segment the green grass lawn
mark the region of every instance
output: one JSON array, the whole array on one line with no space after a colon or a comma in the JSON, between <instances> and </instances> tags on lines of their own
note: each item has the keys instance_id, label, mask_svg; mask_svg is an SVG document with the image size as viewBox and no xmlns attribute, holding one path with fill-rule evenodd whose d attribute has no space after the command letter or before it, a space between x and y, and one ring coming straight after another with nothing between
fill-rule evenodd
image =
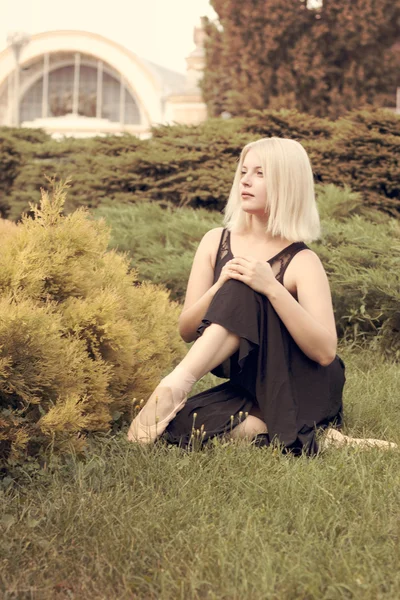
<instances>
[{"instance_id":1,"label":"green grass lawn","mask_svg":"<svg viewBox=\"0 0 400 600\"><path fill-rule=\"evenodd\" d=\"M400 598L400 451L362 450L357 448L329 449L316 458L283 456L271 448L257 448L242 442L218 442L201 451L188 452L161 444L143 448L127 442L125 431L91 438L85 458L72 457L63 464L53 459L33 475L30 470L15 480L3 480L0 507L0 598L5 599L136 599L323 600L354 599L371 600ZM346 363L345 412L345 432L357 436L379 437L400 443L400 365L384 361L371 351L342 348L339 353ZM194 393L219 381L209 375L196 385Z\"/></svg>"}]
</instances>

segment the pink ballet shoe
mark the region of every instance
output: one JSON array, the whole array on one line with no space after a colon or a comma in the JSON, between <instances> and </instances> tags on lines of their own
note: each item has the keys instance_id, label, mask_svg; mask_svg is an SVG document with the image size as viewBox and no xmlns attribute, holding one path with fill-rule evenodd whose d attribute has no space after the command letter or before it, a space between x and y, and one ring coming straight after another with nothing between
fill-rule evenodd
<instances>
[{"instance_id":1,"label":"pink ballet shoe","mask_svg":"<svg viewBox=\"0 0 400 600\"><path fill-rule=\"evenodd\" d=\"M394 449L398 447L397 443L371 438L355 438L344 435L337 430L332 428L329 428L326 433L320 444L322 450L330 446L338 447L349 446L358 446L364 449L369 448Z\"/></svg>"},{"instance_id":2,"label":"pink ballet shoe","mask_svg":"<svg viewBox=\"0 0 400 600\"><path fill-rule=\"evenodd\" d=\"M145 405L131 423L127 436L129 441L139 443L144 445L153 443L163 433L170 422L183 407L185 405L187 398L187 394L183 399L162 421L158 421L159 415L155 414L153 419L154 423L150 424L145 424L141 422L142 413L146 410L147 405ZM163 387L159 386L152 392L158 396L158 402L162 401L162 390L169 390L171 391L169 387Z\"/></svg>"},{"instance_id":3,"label":"pink ballet shoe","mask_svg":"<svg viewBox=\"0 0 400 600\"><path fill-rule=\"evenodd\" d=\"M139 413L133 420L128 432L128 440L144 444L149 444L155 441L165 430L169 423L183 407L187 400L188 395L197 379L194 375L181 365L178 365L171 373L162 379L145 405Z\"/></svg>"}]
</instances>

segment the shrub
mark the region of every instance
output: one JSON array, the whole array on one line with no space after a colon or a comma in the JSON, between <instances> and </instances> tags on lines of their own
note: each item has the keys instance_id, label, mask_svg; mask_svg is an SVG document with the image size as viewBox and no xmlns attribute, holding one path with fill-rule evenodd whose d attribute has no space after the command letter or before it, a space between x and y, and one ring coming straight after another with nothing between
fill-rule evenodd
<instances>
[{"instance_id":1,"label":"shrub","mask_svg":"<svg viewBox=\"0 0 400 600\"><path fill-rule=\"evenodd\" d=\"M314 169L315 181L350 186L353 190L361 192L365 205L375 207L398 218L400 211L400 167L399 163L400 149L400 117L388 110L376 110L374 111L355 111L337 121L335 125L335 131L330 140L305 140L304 145L309 153Z\"/></svg>"},{"instance_id":2,"label":"shrub","mask_svg":"<svg viewBox=\"0 0 400 600\"><path fill-rule=\"evenodd\" d=\"M158 203L141 203L133 206L117 205L110 207L101 207L92 213L96 218L103 217L111 227L110 247L127 253L131 260L131 266L139 271L139 281L150 280L154 283L161 284L167 287L173 299L183 301L194 254L197 248L199 241L208 230L222 225L222 215L203 209L182 208L178 209L162 208Z\"/></svg>"},{"instance_id":3,"label":"shrub","mask_svg":"<svg viewBox=\"0 0 400 600\"><path fill-rule=\"evenodd\" d=\"M21 157L16 145L13 141L6 137L0 136L0 216L6 218L10 211L10 207L8 199L21 162Z\"/></svg>"},{"instance_id":4,"label":"shrub","mask_svg":"<svg viewBox=\"0 0 400 600\"><path fill-rule=\"evenodd\" d=\"M363 194L363 203L397 217L399 213L400 180L398 160L400 139L400 117L390 111L381 109L370 111L354 111L336 122L303 114L293 110L251 111L249 116L226 120L211 119L197 126L163 125L152 128L152 139L141 140L129 135L81 140L45 141L33 144L22 143L20 138L12 138L22 156L23 163L6 198L11 207L10 218L17 218L27 207L36 193L38 200L44 174L71 177L68 211L84 204L90 208L117 203L158 202L165 206L187 206L221 210L225 204L231 187L237 159L243 146L258 137L271 136L289 137L301 141L310 155L316 183L347 185Z\"/></svg>"},{"instance_id":5,"label":"shrub","mask_svg":"<svg viewBox=\"0 0 400 600\"><path fill-rule=\"evenodd\" d=\"M249 116L243 120L243 130L259 137L269 136L286 137L291 137L300 141L311 139L329 139L333 136L335 129L334 123L327 119L317 117L309 114L301 113L294 109L283 109L278 111L274 110L253 110L249 111Z\"/></svg>"},{"instance_id":6,"label":"shrub","mask_svg":"<svg viewBox=\"0 0 400 600\"><path fill-rule=\"evenodd\" d=\"M320 241L309 245L320 257L326 269L330 283L338 333L343 339L355 341L367 341L388 358L400 360L400 286L398 265L400 261L400 222L393 218L388 218L386 222L374 222L358 214L354 214L348 218L342 220L326 218L323 223L323 234Z\"/></svg>"},{"instance_id":7,"label":"shrub","mask_svg":"<svg viewBox=\"0 0 400 600\"><path fill-rule=\"evenodd\" d=\"M179 305L170 302L167 290L149 283L139 285L136 271L130 269L127 257L107 248L109 241L109 229L103 220L89 219L86 209L82 208L66 216L61 215L66 195L65 184L52 182L52 194L43 193L40 207L32 206L34 218L24 216L21 223L13 227L0 226L6 233L0 240L0 458L10 461L17 461L50 445L62 452L71 446L80 451L84 446L84 433L109 430L113 425L132 418L133 398L141 399L150 393L166 370L183 355L186 347L179 337L177 329Z\"/></svg>"}]
</instances>

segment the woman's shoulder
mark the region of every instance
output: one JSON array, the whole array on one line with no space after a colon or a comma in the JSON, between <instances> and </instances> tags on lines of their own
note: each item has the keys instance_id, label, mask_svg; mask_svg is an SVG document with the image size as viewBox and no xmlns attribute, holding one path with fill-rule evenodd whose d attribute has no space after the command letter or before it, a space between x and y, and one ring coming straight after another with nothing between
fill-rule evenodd
<instances>
[{"instance_id":1,"label":"woman's shoulder","mask_svg":"<svg viewBox=\"0 0 400 600\"><path fill-rule=\"evenodd\" d=\"M205 233L204 237L208 236L207 237L207 239L219 239L221 236L222 232L224 229L225 228L221 226L209 230Z\"/></svg>"},{"instance_id":2,"label":"woman's shoulder","mask_svg":"<svg viewBox=\"0 0 400 600\"><path fill-rule=\"evenodd\" d=\"M315 266L322 266L322 263L317 253L312 250L305 242L300 242L293 245L293 256L290 262L292 265L296 265L296 268L305 269Z\"/></svg>"},{"instance_id":3,"label":"woman's shoulder","mask_svg":"<svg viewBox=\"0 0 400 600\"><path fill-rule=\"evenodd\" d=\"M305 242L299 242L294 244L294 248L295 252L294 253L293 260L296 259L297 264L305 264L305 265L309 264L322 263L317 253L310 248ZM295 247L297 243L297 248Z\"/></svg>"},{"instance_id":4,"label":"woman's shoulder","mask_svg":"<svg viewBox=\"0 0 400 600\"><path fill-rule=\"evenodd\" d=\"M293 278L297 283L304 278L308 280L313 278L326 278L326 273L322 262L317 253L304 244L303 249L300 244L298 250L292 257L287 267L287 274L289 278Z\"/></svg>"},{"instance_id":5,"label":"woman's shoulder","mask_svg":"<svg viewBox=\"0 0 400 600\"><path fill-rule=\"evenodd\" d=\"M215 244L216 246L215 250L217 250L221 237L222 233L224 229L223 227L217 227L207 231L204 235L201 241L202 244L206 244L212 250Z\"/></svg>"},{"instance_id":6,"label":"woman's shoulder","mask_svg":"<svg viewBox=\"0 0 400 600\"><path fill-rule=\"evenodd\" d=\"M299 289L304 296L304 289L309 290L311 294L313 289L319 289L326 284L329 286L327 275L320 259L316 253L307 246L305 242L295 242L289 249L287 253L280 257L281 264L279 270L279 279L283 284L294 296L298 301L299 295Z\"/></svg>"},{"instance_id":7,"label":"woman's shoulder","mask_svg":"<svg viewBox=\"0 0 400 600\"><path fill-rule=\"evenodd\" d=\"M215 268L215 264L217 259L217 254L222 234L224 227L214 227L213 229L209 229L202 237L198 248L198 252L209 255L207 256L213 269Z\"/></svg>"},{"instance_id":8,"label":"woman's shoulder","mask_svg":"<svg viewBox=\"0 0 400 600\"><path fill-rule=\"evenodd\" d=\"M209 254L209 258L213 269L215 268L216 258L222 234L224 227L216 227L206 232L203 237L201 241L201 245L204 245L207 249Z\"/></svg>"}]
</instances>

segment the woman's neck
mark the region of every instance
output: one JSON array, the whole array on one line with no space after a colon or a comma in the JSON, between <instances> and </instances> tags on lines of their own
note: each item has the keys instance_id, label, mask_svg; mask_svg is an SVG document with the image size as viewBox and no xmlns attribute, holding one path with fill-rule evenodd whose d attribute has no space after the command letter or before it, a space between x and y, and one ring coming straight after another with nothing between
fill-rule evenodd
<instances>
[{"instance_id":1,"label":"woman's neck","mask_svg":"<svg viewBox=\"0 0 400 600\"><path fill-rule=\"evenodd\" d=\"M238 234L244 235L251 238L255 240L263 241L269 243L283 243L287 241L280 236L273 236L271 232L267 232L266 229L268 223L268 219L260 219L253 215L249 215L249 217L247 220L247 226Z\"/></svg>"}]
</instances>

